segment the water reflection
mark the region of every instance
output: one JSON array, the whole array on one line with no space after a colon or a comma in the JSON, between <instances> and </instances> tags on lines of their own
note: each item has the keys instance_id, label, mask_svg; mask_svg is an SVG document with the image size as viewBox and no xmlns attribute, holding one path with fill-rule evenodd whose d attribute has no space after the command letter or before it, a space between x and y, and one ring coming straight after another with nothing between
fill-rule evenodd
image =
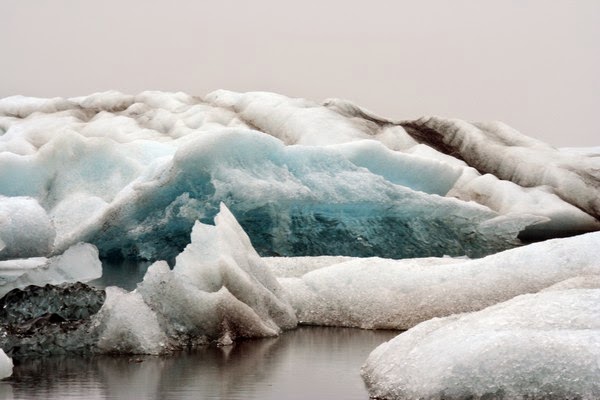
<instances>
[{"instance_id":1,"label":"water reflection","mask_svg":"<svg viewBox=\"0 0 600 400\"><path fill-rule=\"evenodd\" d=\"M189 353L180 353L166 357L119 357L99 356L90 358L72 357L56 357L22 361L15 368L13 377L0 385L0 397L8 399L28 399L35 398L58 399L236 399L368 399L367 393L359 375L360 367L370 352L379 344L394 337L398 332L315 327L304 327L286 333L278 338L248 341L224 348L209 347Z\"/></svg>"},{"instance_id":2,"label":"water reflection","mask_svg":"<svg viewBox=\"0 0 600 400\"><path fill-rule=\"evenodd\" d=\"M88 283L99 288L104 288L108 286L117 286L127 290L132 290L136 288L138 282L141 282L148 268L152 263L148 261L144 261L125 259L117 259L113 260L107 259L103 259L102 264L103 270L102 277L91 282Z\"/></svg>"}]
</instances>

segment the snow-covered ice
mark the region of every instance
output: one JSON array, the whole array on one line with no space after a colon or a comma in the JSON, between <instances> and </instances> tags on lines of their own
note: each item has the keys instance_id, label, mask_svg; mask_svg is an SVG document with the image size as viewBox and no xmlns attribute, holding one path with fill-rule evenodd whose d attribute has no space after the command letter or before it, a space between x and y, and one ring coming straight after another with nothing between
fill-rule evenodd
<instances>
[{"instance_id":1,"label":"snow-covered ice","mask_svg":"<svg viewBox=\"0 0 600 400\"><path fill-rule=\"evenodd\" d=\"M55 229L49 217L44 210L35 199L28 197L6 197L0 195L0 260L14 258L24 258L48 255L52 249L55 237Z\"/></svg>"},{"instance_id":2,"label":"snow-covered ice","mask_svg":"<svg viewBox=\"0 0 600 400\"><path fill-rule=\"evenodd\" d=\"M475 313L454 315L444 318L436 318L420 324L377 348L372 352L362 370L362 375L373 397L384 399L441 399L490 398L579 399L592 400L600 397L600 298L600 289L571 289L524 295Z\"/></svg>"},{"instance_id":3,"label":"snow-covered ice","mask_svg":"<svg viewBox=\"0 0 600 400\"><path fill-rule=\"evenodd\" d=\"M478 310L521 294L532 293L567 279L583 276L600 274L599 252L600 242L600 233L591 233L570 238L551 240L501 252L484 258L471 260L444 258L393 260L376 258L356 259L317 269L300 277L280 278L280 282L286 290L300 322L308 324L387 329L406 329L431 318Z\"/></svg>"},{"instance_id":4,"label":"snow-covered ice","mask_svg":"<svg viewBox=\"0 0 600 400\"><path fill-rule=\"evenodd\" d=\"M501 179L507 179L525 187L537 187L546 186L563 199L585 211L596 218L600 218L600 199L598 195L600 175L598 160L587 156L583 157L568 151L561 151L535 139L526 136L500 122L478 123L471 124L461 120L426 117L406 124L414 135L437 148L455 154L480 171L490 173Z\"/></svg>"}]
</instances>

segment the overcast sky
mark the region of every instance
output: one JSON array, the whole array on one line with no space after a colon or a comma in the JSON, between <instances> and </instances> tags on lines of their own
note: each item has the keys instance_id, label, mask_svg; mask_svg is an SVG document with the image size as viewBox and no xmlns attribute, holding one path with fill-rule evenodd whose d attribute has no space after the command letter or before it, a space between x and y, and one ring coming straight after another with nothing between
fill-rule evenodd
<instances>
[{"instance_id":1,"label":"overcast sky","mask_svg":"<svg viewBox=\"0 0 600 400\"><path fill-rule=\"evenodd\" d=\"M440 115L476 121L503 120L528 135L558 146L600 146L600 128L595 118L600 112L600 1L594 0L478 0L426 1L262 0L239 1L145 0L0 0L0 97L17 94L47 97L80 95L111 89L134 94L147 89L181 91L200 96L219 88L241 91L263 90L320 101L333 97L345 98L386 117L402 119L428 115Z\"/></svg>"}]
</instances>

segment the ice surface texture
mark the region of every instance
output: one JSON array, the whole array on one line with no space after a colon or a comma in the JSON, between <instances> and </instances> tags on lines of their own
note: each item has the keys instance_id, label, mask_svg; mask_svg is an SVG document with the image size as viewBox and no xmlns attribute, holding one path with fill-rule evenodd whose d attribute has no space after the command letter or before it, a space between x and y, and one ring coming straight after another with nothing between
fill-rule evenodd
<instances>
[{"instance_id":1,"label":"ice surface texture","mask_svg":"<svg viewBox=\"0 0 600 400\"><path fill-rule=\"evenodd\" d=\"M10 197L0 196L0 260L12 258L26 258L47 255L52 249L55 237L55 231L51 221L43 208L39 205L35 199L27 197Z\"/></svg>"},{"instance_id":2,"label":"ice surface texture","mask_svg":"<svg viewBox=\"0 0 600 400\"><path fill-rule=\"evenodd\" d=\"M130 293L114 288L107 288L107 300L99 315L101 338L99 344L101 351L109 352L157 354L174 348L188 347L215 341L223 345L227 345L240 338L277 336L283 329L295 328L297 322L294 312L278 282L253 248L248 237L227 208L222 204L220 212L215 219L215 226L198 223L193 228L191 242L177 258L172 271L164 261L155 262L150 268L136 290Z\"/></svg>"},{"instance_id":3,"label":"ice surface texture","mask_svg":"<svg viewBox=\"0 0 600 400\"><path fill-rule=\"evenodd\" d=\"M574 156L568 152L559 152L544 143L522 135L502 123L488 123L470 124L463 121L437 118L423 118L408 124L414 136L418 136L426 143L455 154L480 171L493 174L501 179L508 179L522 186L531 187L546 185L552 188L557 195L599 219L600 217L600 197L597 193L600 189L600 174L598 158Z\"/></svg>"},{"instance_id":4,"label":"ice surface texture","mask_svg":"<svg viewBox=\"0 0 600 400\"><path fill-rule=\"evenodd\" d=\"M296 311L299 321L306 324L377 328L406 329L431 318L478 310L524 293L533 293L567 279L579 277L574 281L561 283L563 287L576 287L583 284L580 280L585 279L592 288L595 280L581 277L600 274L599 252L600 244L600 231L570 238L558 239L532 244L474 260L439 258L400 260L389 260L377 258L357 259L317 269L300 277L281 278L280 283L288 291L290 301ZM288 276L294 274L287 271Z\"/></svg>"},{"instance_id":5,"label":"ice surface texture","mask_svg":"<svg viewBox=\"0 0 600 400\"><path fill-rule=\"evenodd\" d=\"M361 372L372 397L384 399L573 399L592 400L600 397L600 295L600 289L573 289L524 295L475 313L452 316L425 322L381 345L371 353Z\"/></svg>"},{"instance_id":6,"label":"ice surface texture","mask_svg":"<svg viewBox=\"0 0 600 400\"><path fill-rule=\"evenodd\" d=\"M35 286L29 286L23 289L13 289L0 300L0 347L13 357L20 357L72 353L89 353L95 349L98 337L94 330L93 317L101 308L105 299L105 292L78 282L74 284Z\"/></svg>"},{"instance_id":7,"label":"ice surface texture","mask_svg":"<svg viewBox=\"0 0 600 400\"><path fill-rule=\"evenodd\" d=\"M218 211L221 200L227 204L251 238L259 253L265 255L338 255L391 257L395 258L468 254L474 258L518 245L517 235L528 240L598 230L593 196L598 190L597 164L593 156L561 152L527 138L501 124L483 126L438 119L410 123L385 120L347 102L332 99L322 105L269 93L236 93L218 90L202 99L181 93L146 92L133 96L110 92L72 99L37 99L17 96L0 100L0 196L0 258L48 256L81 241L96 244L102 256L118 255L153 260L174 258L189 242L189 233L196 220L208 224ZM513 175L507 169L509 154L520 154L510 162L519 168ZM496 155L484 164L491 151ZM15 207L29 211L17 213Z\"/></svg>"}]
</instances>

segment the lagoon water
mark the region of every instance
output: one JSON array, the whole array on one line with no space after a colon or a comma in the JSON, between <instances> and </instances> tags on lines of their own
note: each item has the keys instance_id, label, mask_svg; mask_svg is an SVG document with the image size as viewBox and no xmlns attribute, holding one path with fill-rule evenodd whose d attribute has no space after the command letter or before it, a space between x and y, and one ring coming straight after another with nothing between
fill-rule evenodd
<instances>
[{"instance_id":1,"label":"lagoon water","mask_svg":"<svg viewBox=\"0 0 600 400\"><path fill-rule=\"evenodd\" d=\"M396 336L398 331L372 331L343 328L313 327L301 327L275 338L244 341L228 347L211 346L191 352L183 352L161 357L141 356L99 356L89 357L73 356L41 358L19 361L15 367L13 376L0 384L0 398L7 399L236 399L286 400L323 399L368 399L368 395L359 373L361 367L368 355L377 345Z\"/></svg>"},{"instance_id":2,"label":"lagoon water","mask_svg":"<svg viewBox=\"0 0 600 400\"><path fill-rule=\"evenodd\" d=\"M50 400L69 399L161 399L294 400L317 399L367 400L369 396L360 375L360 369L370 353L380 344L398 335L398 331L376 331L345 328L301 326L278 337L243 341L227 347L210 346L189 352L179 352L164 356L86 356L70 355L16 360L12 377L0 382L0 399L12 400L46 399ZM103 277L91 283L100 288L113 285L132 291L142 279L150 263L126 260L118 261L103 260Z\"/></svg>"}]
</instances>

